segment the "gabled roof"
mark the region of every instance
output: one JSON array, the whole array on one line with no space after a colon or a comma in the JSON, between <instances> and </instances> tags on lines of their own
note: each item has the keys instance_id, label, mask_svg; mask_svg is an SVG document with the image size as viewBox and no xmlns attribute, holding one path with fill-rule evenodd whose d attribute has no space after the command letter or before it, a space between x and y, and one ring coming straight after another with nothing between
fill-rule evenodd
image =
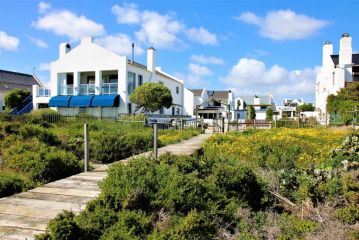
<instances>
[{"instance_id":1,"label":"gabled roof","mask_svg":"<svg viewBox=\"0 0 359 240\"><path fill-rule=\"evenodd\" d=\"M254 102L254 98L256 97L260 99L260 101L259 105L272 105L272 100L271 96L267 95L254 95L252 96L242 96L238 97L241 98L247 106L248 105L255 105Z\"/></svg>"},{"instance_id":2,"label":"gabled roof","mask_svg":"<svg viewBox=\"0 0 359 240\"><path fill-rule=\"evenodd\" d=\"M229 98L229 93L231 92L230 90L222 91L217 91L209 90L207 91L209 100L213 99L228 100Z\"/></svg>"},{"instance_id":3,"label":"gabled roof","mask_svg":"<svg viewBox=\"0 0 359 240\"><path fill-rule=\"evenodd\" d=\"M355 65L359 65L359 55L358 53L356 54L352 54L352 63ZM332 60L334 64L334 65L338 65L339 63L339 55L331 55Z\"/></svg>"},{"instance_id":4,"label":"gabled roof","mask_svg":"<svg viewBox=\"0 0 359 240\"><path fill-rule=\"evenodd\" d=\"M16 88L22 89L25 90L32 91L32 85L37 85L41 86L42 85L33 75L16 72L9 71L3 70L0 69L0 91L10 91Z\"/></svg>"},{"instance_id":5,"label":"gabled roof","mask_svg":"<svg viewBox=\"0 0 359 240\"><path fill-rule=\"evenodd\" d=\"M194 95L195 96L201 96L203 92L203 89L189 89Z\"/></svg>"}]
</instances>

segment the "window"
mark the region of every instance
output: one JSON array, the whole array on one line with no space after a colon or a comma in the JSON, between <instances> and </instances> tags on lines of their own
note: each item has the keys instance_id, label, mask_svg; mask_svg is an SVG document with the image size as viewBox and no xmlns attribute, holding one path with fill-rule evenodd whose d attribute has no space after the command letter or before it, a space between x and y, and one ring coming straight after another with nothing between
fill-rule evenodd
<instances>
[{"instance_id":1,"label":"window","mask_svg":"<svg viewBox=\"0 0 359 240\"><path fill-rule=\"evenodd\" d=\"M159 111L159 114L164 114L164 108L162 106Z\"/></svg>"},{"instance_id":2,"label":"window","mask_svg":"<svg viewBox=\"0 0 359 240\"><path fill-rule=\"evenodd\" d=\"M175 115L175 107L172 107L172 115Z\"/></svg>"},{"instance_id":3,"label":"window","mask_svg":"<svg viewBox=\"0 0 359 240\"><path fill-rule=\"evenodd\" d=\"M142 75L138 75L138 86L141 86L143 83L143 76Z\"/></svg>"},{"instance_id":4,"label":"window","mask_svg":"<svg viewBox=\"0 0 359 240\"><path fill-rule=\"evenodd\" d=\"M176 115L180 115L180 109L178 108L176 108Z\"/></svg>"},{"instance_id":5,"label":"window","mask_svg":"<svg viewBox=\"0 0 359 240\"><path fill-rule=\"evenodd\" d=\"M67 74L66 75L66 85L73 85L74 82L74 78L73 73L69 73Z\"/></svg>"},{"instance_id":6,"label":"window","mask_svg":"<svg viewBox=\"0 0 359 240\"><path fill-rule=\"evenodd\" d=\"M176 90L176 94L179 94L179 87L177 85Z\"/></svg>"},{"instance_id":7,"label":"window","mask_svg":"<svg viewBox=\"0 0 359 240\"><path fill-rule=\"evenodd\" d=\"M128 95L132 94L133 90L134 92L135 86L135 82L136 74L131 72L128 72L127 90Z\"/></svg>"},{"instance_id":8,"label":"window","mask_svg":"<svg viewBox=\"0 0 359 240\"><path fill-rule=\"evenodd\" d=\"M128 113L131 114L132 114L132 104L130 103L129 102L127 106L128 108Z\"/></svg>"}]
</instances>

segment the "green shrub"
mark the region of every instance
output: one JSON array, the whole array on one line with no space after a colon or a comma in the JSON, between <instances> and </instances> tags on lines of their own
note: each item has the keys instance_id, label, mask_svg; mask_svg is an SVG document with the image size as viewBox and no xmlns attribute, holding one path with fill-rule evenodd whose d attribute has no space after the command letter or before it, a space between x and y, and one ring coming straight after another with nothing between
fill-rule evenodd
<instances>
[{"instance_id":1,"label":"green shrub","mask_svg":"<svg viewBox=\"0 0 359 240\"><path fill-rule=\"evenodd\" d=\"M80 239L81 234L81 230L77 224L75 220L75 215L73 212L65 210L59 214L52 220L51 219L49 223L44 234L39 235L34 239L41 240L61 240Z\"/></svg>"},{"instance_id":2,"label":"green shrub","mask_svg":"<svg viewBox=\"0 0 359 240\"><path fill-rule=\"evenodd\" d=\"M337 219L346 224L354 224L359 221L359 209L357 205L353 204L352 204L349 206L344 208L338 209L335 211L335 215Z\"/></svg>"},{"instance_id":3,"label":"green shrub","mask_svg":"<svg viewBox=\"0 0 359 240\"><path fill-rule=\"evenodd\" d=\"M109 163L131 156L131 146L127 145L127 140L125 135L113 133L109 133L100 136L94 141L92 146L93 154L93 158L97 161L104 163Z\"/></svg>"},{"instance_id":4,"label":"green shrub","mask_svg":"<svg viewBox=\"0 0 359 240\"><path fill-rule=\"evenodd\" d=\"M58 145L60 142L56 135L51 132L50 130L34 125L32 125L26 124L19 129L19 133L20 135L23 139L27 139L32 137L36 137L38 139L42 142L46 144L51 146Z\"/></svg>"},{"instance_id":5,"label":"green shrub","mask_svg":"<svg viewBox=\"0 0 359 240\"><path fill-rule=\"evenodd\" d=\"M137 240L145 239L145 237L151 230L151 218L147 216L141 211L128 211L124 210L119 213L118 218L118 222L111 227L106 230L101 239L106 240L115 240L119 239L124 240L134 240L139 239Z\"/></svg>"},{"instance_id":6,"label":"green shrub","mask_svg":"<svg viewBox=\"0 0 359 240\"><path fill-rule=\"evenodd\" d=\"M30 180L24 176L16 173L1 171L0 169L0 198L3 197L17 193L21 192L25 190L26 190L32 186L32 184Z\"/></svg>"},{"instance_id":7,"label":"green shrub","mask_svg":"<svg viewBox=\"0 0 359 240\"><path fill-rule=\"evenodd\" d=\"M61 114L54 110L46 108L42 109L40 109L34 110L28 114L26 115L29 123L40 125L44 127L50 127L52 122L53 123L58 122L61 118Z\"/></svg>"},{"instance_id":8,"label":"green shrub","mask_svg":"<svg viewBox=\"0 0 359 240\"><path fill-rule=\"evenodd\" d=\"M17 140L13 144L3 151L3 157L5 166L10 169L27 175L32 180L36 182L47 182L52 181L81 172L80 164L79 163L73 154L60 150L55 147L50 147L34 139L29 142L25 142Z\"/></svg>"},{"instance_id":9,"label":"green shrub","mask_svg":"<svg viewBox=\"0 0 359 240\"><path fill-rule=\"evenodd\" d=\"M315 231L318 227L318 223L311 220L304 219L302 220L292 215L285 214L281 214L279 225L282 233L281 234L278 239L282 240L303 239L308 234Z\"/></svg>"},{"instance_id":10,"label":"green shrub","mask_svg":"<svg viewBox=\"0 0 359 240\"><path fill-rule=\"evenodd\" d=\"M81 228L85 239L99 239L106 229L110 227L115 224L118 220L118 213L100 199L95 199L95 200L88 202L86 206L86 210L80 213L77 219L78 224Z\"/></svg>"}]
</instances>

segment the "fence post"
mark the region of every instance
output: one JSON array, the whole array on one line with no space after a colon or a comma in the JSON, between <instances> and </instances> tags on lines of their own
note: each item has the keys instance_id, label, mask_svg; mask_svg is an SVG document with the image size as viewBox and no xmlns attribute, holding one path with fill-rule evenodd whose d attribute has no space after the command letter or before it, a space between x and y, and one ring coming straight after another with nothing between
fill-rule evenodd
<instances>
[{"instance_id":1,"label":"fence post","mask_svg":"<svg viewBox=\"0 0 359 240\"><path fill-rule=\"evenodd\" d=\"M298 128L300 128L300 113L298 113Z\"/></svg>"},{"instance_id":2,"label":"fence post","mask_svg":"<svg viewBox=\"0 0 359 240\"><path fill-rule=\"evenodd\" d=\"M158 130L156 122L154 125L153 123L154 139L153 154L153 158L156 159L157 159L158 155Z\"/></svg>"},{"instance_id":3,"label":"fence post","mask_svg":"<svg viewBox=\"0 0 359 240\"><path fill-rule=\"evenodd\" d=\"M89 144L88 131L88 125L86 122L84 125L84 171L87 172L88 170L88 166L89 150L89 146L88 142Z\"/></svg>"},{"instance_id":4,"label":"fence post","mask_svg":"<svg viewBox=\"0 0 359 240\"><path fill-rule=\"evenodd\" d=\"M181 130L184 130L184 121L182 117L180 120Z\"/></svg>"},{"instance_id":5,"label":"fence post","mask_svg":"<svg viewBox=\"0 0 359 240\"><path fill-rule=\"evenodd\" d=\"M255 130L256 128L256 119L253 119L253 124Z\"/></svg>"},{"instance_id":6,"label":"fence post","mask_svg":"<svg viewBox=\"0 0 359 240\"><path fill-rule=\"evenodd\" d=\"M221 127L222 129L223 134L225 130L225 119L223 116L221 120L223 121L221 121L222 125Z\"/></svg>"}]
</instances>

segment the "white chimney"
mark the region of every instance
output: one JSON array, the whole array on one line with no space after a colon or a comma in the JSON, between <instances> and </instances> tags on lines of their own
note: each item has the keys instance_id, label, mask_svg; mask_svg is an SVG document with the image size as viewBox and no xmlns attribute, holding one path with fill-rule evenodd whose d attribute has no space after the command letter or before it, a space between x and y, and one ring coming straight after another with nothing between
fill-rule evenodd
<instances>
[{"instance_id":1,"label":"white chimney","mask_svg":"<svg viewBox=\"0 0 359 240\"><path fill-rule=\"evenodd\" d=\"M352 64L352 40L351 36L347 33L344 33L343 35L342 33L342 37L340 41L339 61L339 65L343 65Z\"/></svg>"},{"instance_id":2,"label":"white chimney","mask_svg":"<svg viewBox=\"0 0 359 240\"><path fill-rule=\"evenodd\" d=\"M323 47L323 56L322 63L324 67L326 66L330 66L334 64L331 58L331 55L333 55L333 46L331 42L329 41L325 41Z\"/></svg>"},{"instance_id":3,"label":"white chimney","mask_svg":"<svg viewBox=\"0 0 359 240\"><path fill-rule=\"evenodd\" d=\"M71 47L69 43L61 43L59 46L59 56L60 58L67 54L71 49Z\"/></svg>"},{"instance_id":4,"label":"white chimney","mask_svg":"<svg viewBox=\"0 0 359 240\"><path fill-rule=\"evenodd\" d=\"M156 61L155 52L156 50L152 47L151 47L147 49L147 70L153 72L155 72L155 68L156 64L155 59Z\"/></svg>"}]
</instances>

